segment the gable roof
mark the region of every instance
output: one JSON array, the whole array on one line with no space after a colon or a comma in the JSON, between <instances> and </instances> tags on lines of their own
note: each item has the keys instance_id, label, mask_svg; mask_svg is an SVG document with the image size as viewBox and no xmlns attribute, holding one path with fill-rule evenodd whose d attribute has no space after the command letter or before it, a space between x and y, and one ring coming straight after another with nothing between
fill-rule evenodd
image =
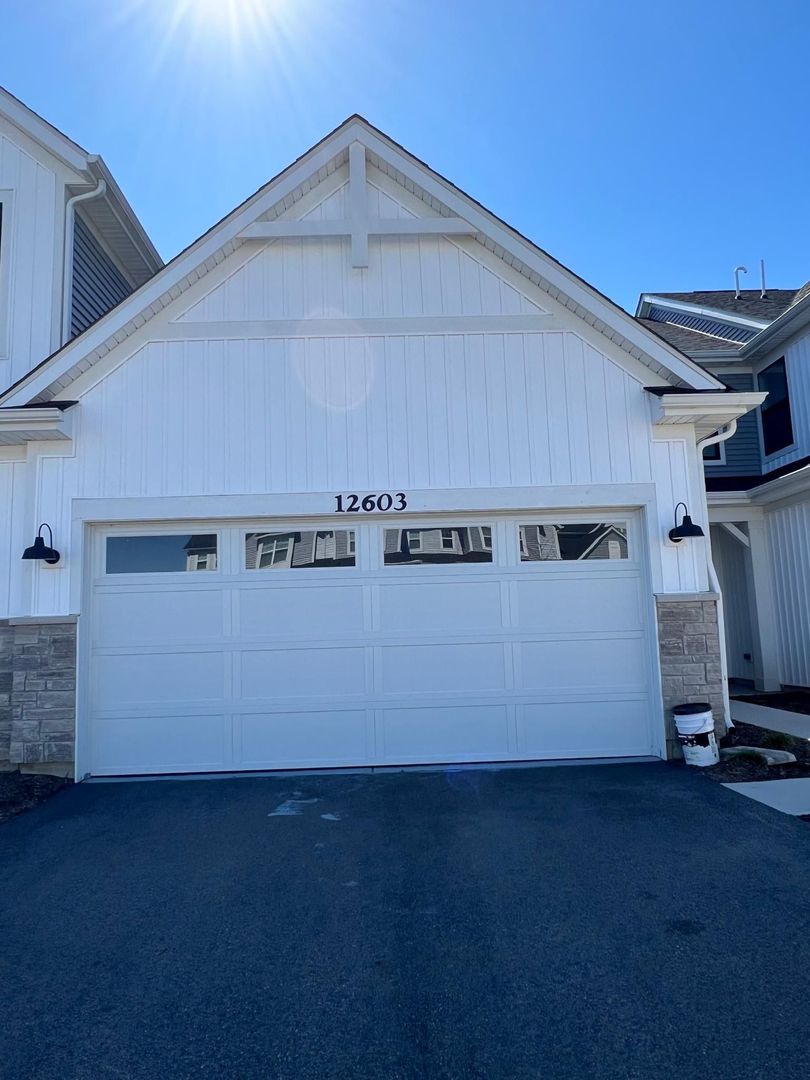
<instances>
[{"instance_id":1,"label":"gable roof","mask_svg":"<svg viewBox=\"0 0 810 1080\"><path fill-rule=\"evenodd\" d=\"M592 327L646 365L660 381L703 390L723 389L721 382L546 253L359 115L353 115L185 249L144 285L81 334L33 369L0 397L0 404L20 404L27 401L46 402L59 395L72 381L147 322L245 242L240 233L260 218L268 222L281 216L314 187L348 160L350 144L358 142L364 147L368 161L425 202L439 216L459 216L471 225L479 242Z\"/></svg>"},{"instance_id":2,"label":"gable roof","mask_svg":"<svg viewBox=\"0 0 810 1080\"><path fill-rule=\"evenodd\" d=\"M755 290L741 290L739 298L733 290L721 290L653 293L655 297L679 301L683 303L741 316L764 322L768 322L776 318L790 306L797 294L797 289L768 289L763 299L759 288Z\"/></svg>"},{"instance_id":3,"label":"gable roof","mask_svg":"<svg viewBox=\"0 0 810 1080\"><path fill-rule=\"evenodd\" d=\"M87 201L82 206L82 212L101 234L134 288L144 283L163 266L163 261L103 159L98 155L91 154L5 89L0 86L0 115L76 175L69 185L72 193L78 193L104 180L107 190L100 198Z\"/></svg>"}]
</instances>

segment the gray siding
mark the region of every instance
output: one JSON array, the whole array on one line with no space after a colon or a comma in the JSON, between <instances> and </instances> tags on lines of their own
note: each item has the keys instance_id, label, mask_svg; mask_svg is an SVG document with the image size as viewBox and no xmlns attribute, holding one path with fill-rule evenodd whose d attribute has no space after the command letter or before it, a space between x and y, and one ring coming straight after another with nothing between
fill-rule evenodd
<instances>
[{"instance_id":1,"label":"gray siding","mask_svg":"<svg viewBox=\"0 0 810 1080\"><path fill-rule=\"evenodd\" d=\"M707 476L715 477L730 476L760 476L762 471L758 423L756 410L739 419L737 433L725 443L726 464L705 463L705 472ZM754 390L753 375L746 373L724 375L718 371L718 376L734 390L742 392Z\"/></svg>"},{"instance_id":2,"label":"gray siding","mask_svg":"<svg viewBox=\"0 0 810 1080\"><path fill-rule=\"evenodd\" d=\"M77 336L129 295L133 290L129 283L97 241L80 215L76 213L75 222L71 322L71 337Z\"/></svg>"}]
</instances>

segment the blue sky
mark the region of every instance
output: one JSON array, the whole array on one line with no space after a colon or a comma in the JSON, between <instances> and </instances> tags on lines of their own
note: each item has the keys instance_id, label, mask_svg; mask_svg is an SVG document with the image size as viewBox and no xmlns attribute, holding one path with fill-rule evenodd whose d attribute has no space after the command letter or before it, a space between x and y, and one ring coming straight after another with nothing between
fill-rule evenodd
<instances>
[{"instance_id":1,"label":"blue sky","mask_svg":"<svg viewBox=\"0 0 810 1080\"><path fill-rule=\"evenodd\" d=\"M163 256L168 259L354 111L367 118L618 302L632 309L640 291L730 287L735 264L748 266L746 285L758 285L758 261L765 257L770 286L796 287L810 277L807 110L810 6L802 2L582 0L218 0L3 0L4 25L0 43L0 82L87 149L103 155Z\"/></svg>"}]
</instances>

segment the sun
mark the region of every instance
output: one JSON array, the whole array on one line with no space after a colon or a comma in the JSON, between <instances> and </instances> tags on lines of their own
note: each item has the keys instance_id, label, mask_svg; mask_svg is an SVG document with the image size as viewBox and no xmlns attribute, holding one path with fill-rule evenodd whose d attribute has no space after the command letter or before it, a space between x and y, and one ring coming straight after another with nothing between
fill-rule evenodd
<instances>
[{"instance_id":1,"label":"sun","mask_svg":"<svg viewBox=\"0 0 810 1080\"><path fill-rule=\"evenodd\" d=\"M197 25L198 29L216 32L226 32L233 38L264 32L272 27L279 17L280 9L284 7L284 0L177 0L176 21L193 20Z\"/></svg>"}]
</instances>

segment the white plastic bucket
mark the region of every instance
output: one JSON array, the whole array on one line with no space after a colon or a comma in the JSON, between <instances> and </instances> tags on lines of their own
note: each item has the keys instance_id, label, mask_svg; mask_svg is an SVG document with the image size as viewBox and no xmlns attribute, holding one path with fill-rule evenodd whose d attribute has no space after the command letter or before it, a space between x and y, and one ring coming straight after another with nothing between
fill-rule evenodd
<instances>
[{"instance_id":1,"label":"white plastic bucket","mask_svg":"<svg viewBox=\"0 0 810 1080\"><path fill-rule=\"evenodd\" d=\"M719 763L719 755L714 732L714 723L711 708L708 703L697 703L697 704L677 706L673 713L685 761L689 765L705 767Z\"/></svg>"}]
</instances>

